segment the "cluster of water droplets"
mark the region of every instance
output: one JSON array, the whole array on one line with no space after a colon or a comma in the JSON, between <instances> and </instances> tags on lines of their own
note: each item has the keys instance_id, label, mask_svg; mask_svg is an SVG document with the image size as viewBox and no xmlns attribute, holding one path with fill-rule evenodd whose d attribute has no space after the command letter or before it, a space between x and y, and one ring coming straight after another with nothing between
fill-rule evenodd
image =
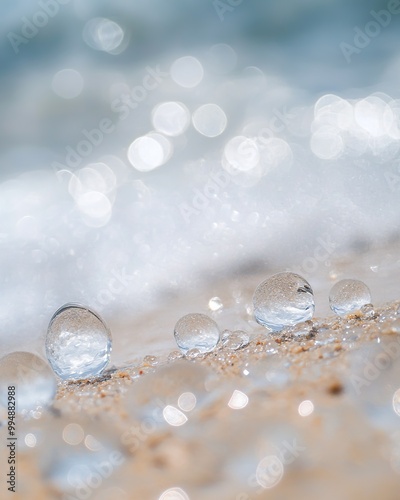
<instances>
[{"instance_id":1,"label":"cluster of water droplets","mask_svg":"<svg viewBox=\"0 0 400 500\"><path fill-rule=\"evenodd\" d=\"M312 320L315 308L314 295L311 285L302 277L294 273L286 272L274 275L265 280L256 288L253 298L253 312L255 320L271 332L279 333L283 336L315 336L315 326ZM216 322L205 314L193 313L183 317L177 322L174 332L175 339L183 354L190 359L200 358L219 347L229 350L235 350L243 348L249 343L249 336L245 331L237 330L224 330L221 336L220 330ZM340 281L333 286L329 296L330 307L338 316L346 316L354 312L365 318L374 318L375 314L374 308L371 303L371 295L367 286L362 282L358 280L345 279ZM222 302L217 296L209 300L209 308L215 317L224 309Z\"/></svg>"},{"instance_id":2,"label":"cluster of water droplets","mask_svg":"<svg viewBox=\"0 0 400 500\"><path fill-rule=\"evenodd\" d=\"M267 490L277 487L295 471L285 457L293 442L303 447L308 431L299 420L321 418L323 399L318 393L311 393L298 400L291 423L277 424L273 417L259 417L255 408L263 408L264 399L269 403L283 391L303 385L330 373L329 364L343 351L352 368L350 380L334 380L327 390L334 395L344 390L353 395L353 402L366 413L361 425L372 429L395 430L400 412L398 386L392 382L398 377L398 363L393 363L400 348L387 336L378 342L379 336L390 331L400 333L400 309L397 304L376 314L365 284L355 280L341 280L333 288L329 298L338 310L334 317L323 320L308 319L307 305L314 309L312 289L304 279L292 273L281 273L264 281L253 296L260 308L264 297L263 323L273 334L253 336L242 330L220 330L215 321L204 314L191 314L183 317L174 332L182 346L167 357L145 356L137 369L130 367L127 372L134 381L131 385L116 377L102 386L102 397L111 398L119 391L131 423L118 434L101 422L61 417L56 419L49 415L20 428L21 444L20 453L28 462L39 453L38 472L57 491L72 495L80 488L91 490L94 477L113 470L103 478L102 488L123 498L131 483L132 470L139 466L134 457L143 454L148 444L168 474L174 474L179 485L192 475L187 458L194 453L211 478L229 477L233 491L247 491L249 477L255 474L257 487ZM56 313L50 322L47 342L60 342L58 358L48 358L63 380L74 380L84 372L89 378L101 375L106 359L97 338L98 328L103 332L102 343L110 341L108 330L98 316L87 308L68 303ZM17 372L16 384L23 388L23 380L15 367L30 360L25 371L27 392L19 397L31 396L24 402L24 411L35 417L35 408L50 406L56 390L55 378L46 362L27 353L14 353L0 362L0 379L5 380L5 373ZM304 350L319 352L319 364L308 368L299 378L298 371L302 366L301 356L295 355ZM192 484L187 492L179 487L163 487L160 498L190 498L195 489ZM356 347L366 334L371 323L378 336L376 342L359 351ZM373 376L379 369L383 372L385 391L379 394L365 376ZM208 304L212 315L221 315L224 307L220 298L214 296ZM76 398L92 399L91 385L76 386ZM233 379L222 380L217 372L222 369L239 375ZM91 350L93 357L89 360L87 350L81 348L83 338L94 343ZM296 466L309 467L301 455L294 458ZM71 353L69 340L75 336L75 350ZM240 432L245 422L248 426L247 434ZM392 460L396 457L396 447L393 443ZM322 418L333 418L332 410ZM269 285L282 287L271 291ZM317 449L314 441L310 449Z\"/></svg>"},{"instance_id":3,"label":"cluster of water droplets","mask_svg":"<svg viewBox=\"0 0 400 500\"><path fill-rule=\"evenodd\" d=\"M100 316L88 308L77 304L66 304L53 315L49 325L45 344L48 361L55 374L62 380L77 380L100 376L109 363L112 344L111 333ZM290 336L315 336L316 328L312 321L315 306L312 288L309 283L300 276L293 273L281 273L272 276L261 283L256 289L253 298L255 320L272 332L280 332L283 338ZM56 391L56 380L49 366L40 358L33 354L15 352L0 359L0 394L3 407L6 406L8 384L19 386L17 407L24 415L50 405ZM222 350L226 353L248 348L250 337L246 331L234 329L221 331L215 320L204 314L192 313L184 316L177 322L174 331L174 336L180 351L170 354L169 361L174 361L184 356L189 360L203 359L205 355ZM361 281L348 279L340 281L333 286L329 298L331 309L341 317L356 312L366 319L373 319L375 315L368 287ZM159 362L155 356L145 356L140 373L151 371ZM218 315L224 307L219 297L212 297L208 305L214 315ZM226 354L216 354L221 356L225 359Z\"/></svg>"}]
</instances>

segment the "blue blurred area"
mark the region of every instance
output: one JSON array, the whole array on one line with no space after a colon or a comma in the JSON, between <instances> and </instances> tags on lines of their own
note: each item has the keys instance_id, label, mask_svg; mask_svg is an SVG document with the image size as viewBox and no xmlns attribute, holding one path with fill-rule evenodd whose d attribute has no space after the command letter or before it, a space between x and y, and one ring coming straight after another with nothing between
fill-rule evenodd
<instances>
[{"instance_id":1,"label":"blue blurred area","mask_svg":"<svg viewBox=\"0 0 400 500\"><path fill-rule=\"evenodd\" d=\"M25 145L48 148L56 154L60 133L67 142L74 140L74 127L64 128L54 125L65 120L72 119L77 129L84 127L91 116L96 119L96 109L106 113L108 104L105 95L111 82L103 74L119 73L131 78L133 73L142 71L146 65L155 62L169 64L174 57L188 53L202 54L208 47L221 42L229 44L238 52L242 66L256 66L266 72L277 72L293 86L315 94L326 92L347 92L352 88L367 88L377 83L396 52L400 16L394 16L389 25L348 65L339 47L342 42L353 43L355 26L363 28L371 19L370 10L387 9L388 1L307 0L237 1L230 6L228 2L175 0L167 2L162 0L136 1L133 5L121 0L113 2L71 0L59 5L55 0L43 0L43 3L28 1L2 1L0 27L1 93L0 142L3 152L11 148ZM94 17L105 17L120 24L129 42L125 50L116 55L93 50L83 41L82 33L86 22ZM56 103L50 87L51 78L55 72L67 65L78 67L85 80L85 91L76 102ZM31 21L48 1L58 11L38 33L26 43L21 43L16 54L10 41L10 33L20 34L25 18ZM40 100L43 104L36 110L32 103ZM398 82L387 82L385 92ZM26 163L20 169L30 169Z\"/></svg>"}]
</instances>

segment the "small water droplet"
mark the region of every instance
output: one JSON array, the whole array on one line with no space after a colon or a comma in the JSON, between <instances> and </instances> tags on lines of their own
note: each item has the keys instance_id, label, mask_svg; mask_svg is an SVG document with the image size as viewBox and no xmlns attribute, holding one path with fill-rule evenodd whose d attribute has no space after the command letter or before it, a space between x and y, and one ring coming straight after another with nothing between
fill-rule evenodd
<instances>
[{"instance_id":1,"label":"small water droplet","mask_svg":"<svg viewBox=\"0 0 400 500\"><path fill-rule=\"evenodd\" d=\"M346 279L340 281L333 286L330 292L329 300L332 311L341 316L360 310L364 306L371 303L371 296L370 291L366 284L358 280Z\"/></svg>"},{"instance_id":2,"label":"small water droplet","mask_svg":"<svg viewBox=\"0 0 400 500\"><path fill-rule=\"evenodd\" d=\"M226 330L223 334L221 340L223 347L229 350L236 350L246 346L249 344L249 337L247 333L243 331L239 330L232 332Z\"/></svg>"},{"instance_id":3,"label":"small water droplet","mask_svg":"<svg viewBox=\"0 0 400 500\"><path fill-rule=\"evenodd\" d=\"M285 330L287 333L295 336L308 335L313 330L314 326L311 320L306 321L298 323L298 324Z\"/></svg>"},{"instance_id":4,"label":"small water droplet","mask_svg":"<svg viewBox=\"0 0 400 500\"><path fill-rule=\"evenodd\" d=\"M156 356L152 356L148 355L143 358L143 363L144 365L155 366L157 365L159 361L157 357Z\"/></svg>"},{"instance_id":5,"label":"small water droplet","mask_svg":"<svg viewBox=\"0 0 400 500\"><path fill-rule=\"evenodd\" d=\"M203 355L199 349L195 348L188 350L185 355L186 358L190 360L198 359L202 359L203 357Z\"/></svg>"},{"instance_id":6,"label":"small water droplet","mask_svg":"<svg viewBox=\"0 0 400 500\"><path fill-rule=\"evenodd\" d=\"M254 294L253 300L254 308L254 316L258 323L273 330L278 331L282 329L286 326L292 326L298 323L311 319L315 309L313 292L311 287L308 282L298 275L293 273L280 273L270 277L258 286Z\"/></svg>"},{"instance_id":7,"label":"small water droplet","mask_svg":"<svg viewBox=\"0 0 400 500\"><path fill-rule=\"evenodd\" d=\"M218 297L215 297L211 298L208 304L209 309L214 312L221 310L223 308L223 304L220 298Z\"/></svg>"},{"instance_id":8,"label":"small water droplet","mask_svg":"<svg viewBox=\"0 0 400 500\"><path fill-rule=\"evenodd\" d=\"M220 332L217 324L210 318L204 314L192 313L181 318L177 323L174 330L175 339L179 348L185 353L191 349L197 349L202 353L209 352L213 350L217 344L220 338Z\"/></svg>"},{"instance_id":9,"label":"small water droplet","mask_svg":"<svg viewBox=\"0 0 400 500\"><path fill-rule=\"evenodd\" d=\"M49 406L52 402L57 390L57 383L53 373L49 365L39 357L34 354L27 352L14 352L1 358L0 363L0 405L7 409L8 393L8 388L13 386L15 387L16 409L17 413L32 416L43 407Z\"/></svg>"},{"instance_id":10,"label":"small water droplet","mask_svg":"<svg viewBox=\"0 0 400 500\"><path fill-rule=\"evenodd\" d=\"M47 357L55 373L64 380L73 379L80 379L97 376L103 371L109 362L112 345L111 333L98 315L86 307L75 304L66 304L53 315L49 325L46 340L46 349Z\"/></svg>"},{"instance_id":11,"label":"small water droplet","mask_svg":"<svg viewBox=\"0 0 400 500\"><path fill-rule=\"evenodd\" d=\"M361 307L361 312L365 318L367 318L371 319L375 317L375 313L374 306L371 304L367 304Z\"/></svg>"},{"instance_id":12,"label":"small water droplet","mask_svg":"<svg viewBox=\"0 0 400 500\"><path fill-rule=\"evenodd\" d=\"M182 352L178 351L172 351L168 356L168 362L172 362L183 357L183 356Z\"/></svg>"}]
</instances>

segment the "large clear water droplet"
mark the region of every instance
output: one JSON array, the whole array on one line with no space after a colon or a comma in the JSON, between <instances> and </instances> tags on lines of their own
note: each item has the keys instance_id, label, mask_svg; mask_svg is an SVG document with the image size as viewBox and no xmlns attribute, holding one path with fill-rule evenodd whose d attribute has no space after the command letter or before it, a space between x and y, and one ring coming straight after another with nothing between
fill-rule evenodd
<instances>
[{"instance_id":1,"label":"large clear water droplet","mask_svg":"<svg viewBox=\"0 0 400 500\"><path fill-rule=\"evenodd\" d=\"M254 315L257 322L277 332L287 326L292 326L300 322L306 321L312 318L315 308L313 292L311 286L305 279L298 275L293 273L280 273L270 277L259 285L256 290L253 297Z\"/></svg>"},{"instance_id":2,"label":"large clear water droplet","mask_svg":"<svg viewBox=\"0 0 400 500\"><path fill-rule=\"evenodd\" d=\"M329 300L332 311L341 316L360 310L364 306L371 303L371 296L370 291L366 284L358 280L346 279L340 281L333 286L330 292Z\"/></svg>"},{"instance_id":3,"label":"large clear water droplet","mask_svg":"<svg viewBox=\"0 0 400 500\"><path fill-rule=\"evenodd\" d=\"M210 318L206 315L197 313L191 313L181 318L176 324L174 331L175 340L180 349L185 353L189 350L196 348L202 353L212 351L217 344L220 338L220 331L217 324Z\"/></svg>"},{"instance_id":4,"label":"large clear water droplet","mask_svg":"<svg viewBox=\"0 0 400 500\"><path fill-rule=\"evenodd\" d=\"M97 376L103 371L108 364L112 347L112 341L111 334L106 325L98 315L86 307L75 304L66 304L57 311L52 318L49 325L46 340L46 351L48 359L55 373L64 380L70 379L74 380Z\"/></svg>"},{"instance_id":5,"label":"large clear water droplet","mask_svg":"<svg viewBox=\"0 0 400 500\"><path fill-rule=\"evenodd\" d=\"M7 409L8 393L8 387L15 387L16 409L17 413L28 416L30 413L42 408L49 406L52 402L57 390L57 384L56 379L48 363L36 355L28 352L14 352L1 358L0 363L0 406Z\"/></svg>"}]
</instances>

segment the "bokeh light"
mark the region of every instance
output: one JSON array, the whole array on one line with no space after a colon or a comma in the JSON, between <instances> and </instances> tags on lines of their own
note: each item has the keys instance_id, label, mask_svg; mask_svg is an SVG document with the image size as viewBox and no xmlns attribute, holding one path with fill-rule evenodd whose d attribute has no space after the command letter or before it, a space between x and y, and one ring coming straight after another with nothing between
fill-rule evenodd
<instances>
[{"instance_id":1,"label":"bokeh light","mask_svg":"<svg viewBox=\"0 0 400 500\"><path fill-rule=\"evenodd\" d=\"M199 60L192 56L186 56L175 60L170 69L170 73L172 78L176 83L182 87L187 88L193 88L199 85L203 78L204 72L202 65Z\"/></svg>"},{"instance_id":2,"label":"bokeh light","mask_svg":"<svg viewBox=\"0 0 400 500\"><path fill-rule=\"evenodd\" d=\"M63 69L56 73L53 78L52 83L52 89L55 94L60 97L66 99L71 99L75 98L80 95L83 89L84 85L84 81L82 76L77 70L73 69Z\"/></svg>"},{"instance_id":3,"label":"bokeh light","mask_svg":"<svg viewBox=\"0 0 400 500\"><path fill-rule=\"evenodd\" d=\"M185 106L181 103L173 102L160 103L153 111L152 120L153 125L156 130L169 136L176 136L184 133L189 125L189 112Z\"/></svg>"},{"instance_id":4,"label":"bokeh light","mask_svg":"<svg viewBox=\"0 0 400 500\"><path fill-rule=\"evenodd\" d=\"M227 118L223 110L217 104L205 104L198 108L193 114L192 121L193 119L193 124L197 131L204 136L212 138L222 134L226 127L227 123Z\"/></svg>"}]
</instances>

